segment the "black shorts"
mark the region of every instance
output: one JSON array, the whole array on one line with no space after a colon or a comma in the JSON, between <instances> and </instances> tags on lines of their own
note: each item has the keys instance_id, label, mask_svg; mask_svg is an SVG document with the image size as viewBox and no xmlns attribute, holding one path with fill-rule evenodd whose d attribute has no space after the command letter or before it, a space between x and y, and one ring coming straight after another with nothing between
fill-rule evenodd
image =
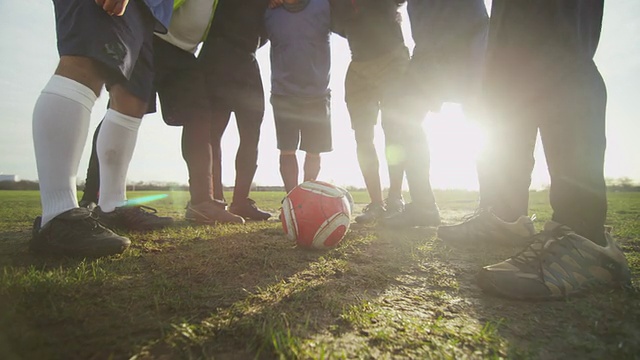
<instances>
[{"instance_id":1,"label":"black shorts","mask_svg":"<svg viewBox=\"0 0 640 360\"><path fill-rule=\"evenodd\" d=\"M155 20L150 11L142 0L135 0L130 2L123 16L110 16L92 0L54 0L58 51L61 56L79 56L91 58L105 65L108 72L107 79L107 85L120 84L138 98L146 101L151 97L154 72L153 59L153 35Z\"/></svg>"},{"instance_id":2,"label":"black shorts","mask_svg":"<svg viewBox=\"0 0 640 360\"><path fill-rule=\"evenodd\" d=\"M317 153L328 152L332 150L331 118L330 103L330 95L323 97L310 99L272 94L271 101L276 129L277 143L278 149L282 151L294 151L299 149L309 153Z\"/></svg>"},{"instance_id":3,"label":"black shorts","mask_svg":"<svg viewBox=\"0 0 640 360\"><path fill-rule=\"evenodd\" d=\"M345 101L350 115L352 128L356 130L360 127L376 126L379 111L382 110L382 123L383 127L387 126L386 122L389 117L385 115L384 109L388 107L387 105L396 99L402 79L409 63L409 53L407 48L403 46L380 57L366 61L351 61L345 79Z\"/></svg>"},{"instance_id":4,"label":"black shorts","mask_svg":"<svg viewBox=\"0 0 640 360\"><path fill-rule=\"evenodd\" d=\"M208 121L210 108L206 93L205 82L198 60L194 54L183 50L154 35L154 48L155 72L154 86L159 98L163 119L167 125L179 126L192 121ZM155 99L149 103L155 105Z\"/></svg>"},{"instance_id":5,"label":"black shorts","mask_svg":"<svg viewBox=\"0 0 640 360\"><path fill-rule=\"evenodd\" d=\"M206 88L209 100L215 110L232 111L241 110L255 114L263 114L265 110L265 101L264 90L259 65L254 54L222 37L209 36L204 44L199 57L206 80Z\"/></svg>"}]
</instances>

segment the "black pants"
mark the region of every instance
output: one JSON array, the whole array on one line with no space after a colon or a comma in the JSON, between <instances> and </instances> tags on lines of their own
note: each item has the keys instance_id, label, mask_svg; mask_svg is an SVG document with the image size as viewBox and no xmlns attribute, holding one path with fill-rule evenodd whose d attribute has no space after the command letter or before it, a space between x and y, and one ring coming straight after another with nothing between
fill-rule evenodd
<instances>
[{"instance_id":1,"label":"black pants","mask_svg":"<svg viewBox=\"0 0 640 360\"><path fill-rule=\"evenodd\" d=\"M605 184L603 170L606 143L605 128L606 87L594 63L579 71L568 70L570 75L541 89L538 96L516 106L508 106L508 110L495 112L486 127L489 134L487 149L481 157L478 166L482 207L492 207L497 214L509 221L515 220L518 216L527 214L529 189L534 162L533 153L538 130L543 144L551 181L550 190L550 202L553 209L553 220L571 227L578 233L592 239L602 237L607 208Z\"/></svg>"}]
</instances>

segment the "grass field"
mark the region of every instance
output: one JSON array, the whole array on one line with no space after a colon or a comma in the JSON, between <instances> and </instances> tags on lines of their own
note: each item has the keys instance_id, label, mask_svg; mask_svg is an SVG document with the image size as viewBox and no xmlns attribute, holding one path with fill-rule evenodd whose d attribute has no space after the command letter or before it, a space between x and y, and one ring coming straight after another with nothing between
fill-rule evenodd
<instances>
[{"instance_id":1,"label":"grass field","mask_svg":"<svg viewBox=\"0 0 640 360\"><path fill-rule=\"evenodd\" d=\"M182 220L188 193L172 191L166 199L149 204L164 214L174 215L179 221L173 228L149 233L128 233L133 246L121 256L94 260L47 258L30 254L27 249L33 218L40 213L38 192L0 191L0 359L358 359L491 358L558 359L640 359L640 294L636 291L601 291L590 296L551 302L517 302L484 295L475 285L474 277L480 266L499 261L521 249L487 249L470 252L445 247L435 236L435 228L416 228L400 231L353 225L340 246L328 251L308 251L297 248L283 236L280 223L275 220L244 225L194 226ZM608 222L628 257L636 290L640 285L640 193L610 193ZM453 223L475 208L477 192L443 191L436 194L445 223ZM531 212L537 214L537 228L550 218L547 192L531 192ZM277 213L283 193L254 193L253 198L266 210ZM365 193L353 193L358 208L367 200ZM129 193L130 198L145 196L150 192Z\"/></svg>"}]
</instances>

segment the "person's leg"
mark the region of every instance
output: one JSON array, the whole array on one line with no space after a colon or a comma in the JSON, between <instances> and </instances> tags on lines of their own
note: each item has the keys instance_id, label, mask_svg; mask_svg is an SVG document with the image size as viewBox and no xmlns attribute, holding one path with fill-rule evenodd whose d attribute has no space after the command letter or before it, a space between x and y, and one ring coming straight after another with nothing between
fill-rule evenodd
<instances>
[{"instance_id":1,"label":"person's leg","mask_svg":"<svg viewBox=\"0 0 640 360\"><path fill-rule=\"evenodd\" d=\"M550 194L550 201L553 211L552 221L568 226L578 234L600 245L606 245L604 226L607 212L606 187L603 173L606 142L605 135L605 121L607 94L604 82L595 64L591 63L581 71L568 77L549 93L550 104L547 108L548 116L542 123L540 131L551 179Z\"/></svg>"},{"instance_id":2,"label":"person's leg","mask_svg":"<svg viewBox=\"0 0 640 360\"><path fill-rule=\"evenodd\" d=\"M319 153L314 153L306 152L305 156L303 172L303 181L311 181L316 180L319 174L321 167L321 157Z\"/></svg>"},{"instance_id":3,"label":"person's leg","mask_svg":"<svg viewBox=\"0 0 640 360\"><path fill-rule=\"evenodd\" d=\"M136 63L135 55L132 59L126 54L122 57L115 58L102 51L106 43L137 48L141 33L133 32L131 37L121 35L129 33L131 26L147 21L151 26L148 32L152 34L153 19L149 14L147 19L138 5L132 5L122 17L111 17L95 4L79 1L54 1L56 20L56 32L61 59L53 77L45 87L34 109L33 120L33 134L44 215L35 219L34 226L34 235L30 242L31 251L78 256L102 256L122 253L130 244L130 240L115 234L97 223L90 210L78 207L76 195L76 179L80 158L88 133L88 128L91 111L104 83L114 79L122 80L131 70L130 64Z\"/></svg>"},{"instance_id":4,"label":"person's leg","mask_svg":"<svg viewBox=\"0 0 640 360\"><path fill-rule=\"evenodd\" d=\"M382 190L379 173L379 162L374 143L374 126L362 126L354 130L357 152L357 158L365 183L370 199L372 203L383 204L383 199Z\"/></svg>"},{"instance_id":5,"label":"person's leg","mask_svg":"<svg viewBox=\"0 0 640 360\"><path fill-rule=\"evenodd\" d=\"M110 91L111 107L106 114L97 141L97 149L100 167L100 194L99 205L101 210L105 212L112 212L117 207L125 206L126 200L126 176L136 143L138 131L142 118L147 108L147 102L134 96L121 85L113 85Z\"/></svg>"},{"instance_id":6,"label":"person's leg","mask_svg":"<svg viewBox=\"0 0 640 360\"><path fill-rule=\"evenodd\" d=\"M128 3L127 13L133 10L138 11L140 21L129 23L125 31L135 34L132 41L137 47L136 58L132 69L123 76L112 79L108 84L110 98L109 109L106 114L97 141L97 148L100 170L100 196L98 206L95 210L99 220L103 225L112 229L135 230L143 231L159 229L173 224L173 218L157 216L155 209L126 203L126 184L128 168L132 158L142 117L148 110L149 101L155 101L154 84L155 71L154 58L154 31L155 20L146 9L143 2Z\"/></svg>"},{"instance_id":7,"label":"person's leg","mask_svg":"<svg viewBox=\"0 0 640 360\"><path fill-rule=\"evenodd\" d=\"M211 172L212 178L213 193L214 199L225 202L222 178L222 155L221 140L230 120L231 115L231 111L227 106L216 103L212 112L210 122L211 129L210 127L209 143L211 148L212 160Z\"/></svg>"},{"instance_id":8,"label":"person's leg","mask_svg":"<svg viewBox=\"0 0 640 360\"><path fill-rule=\"evenodd\" d=\"M299 171L296 153L300 140L300 128L299 123L296 119L298 109L296 107L295 101L289 97L280 95L272 94L271 100L274 116L274 121L276 130L277 146L280 151L279 160L279 170L287 193L298 185Z\"/></svg>"},{"instance_id":9,"label":"person's leg","mask_svg":"<svg viewBox=\"0 0 640 360\"><path fill-rule=\"evenodd\" d=\"M321 153L332 151L331 109L330 94L326 96L312 99L306 99L300 103L300 149L305 151L304 171L303 180L308 181L317 180L319 174L321 169Z\"/></svg>"},{"instance_id":10,"label":"person's leg","mask_svg":"<svg viewBox=\"0 0 640 360\"><path fill-rule=\"evenodd\" d=\"M253 199L249 198L249 195L257 167L258 145L260 134L260 127L262 123L264 112L264 105L262 91L258 95L254 97L256 101L252 101L250 95L247 103L239 104L235 113L239 133L240 141L235 163L236 173L235 183L232 202L229 208L230 212L251 220L266 220L270 218L271 214L260 209Z\"/></svg>"},{"instance_id":11,"label":"person's leg","mask_svg":"<svg viewBox=\"0 0 640 360\"><path fill-rule=\"evenodd\" d=\"M97 204L99 199L99 167L97 151L97 139L102 124L102 120L95 130L92 141L92 145L88 168L82 197L80 201L80 206L87 206L90 204Z\"/></svg>"},{"instance_id":12,"label":"person's leg","mask_svg":"<svg viewBox=\"0 0 640 360\"><path fill-rule=\"evenodd\" d=\"M45 87L36 103L33 114L33 135L42 205L42 227L57 215L77 207L76 179L80 160L88 134L91 111L104 81L103 72L100 65L90 58L62 56L54 75Z\"/></svg>"},{"instance_id":13,"label":"person's leg","mask_svg":"<svg viewBox=\"0 0 640 360\"><path fill-rule=\"evenodd\" d=\"M135 40L131 40L132 46L136 46L137 50L130 69L120 77L109 80L108 87L110 97L109 108L105 116L97 141L97 148L100 170L100 188L99 209L104 212L110 212L126 204L126 177L128 169L135 147L139 127L143 116L146 112L148 103L153 93L154 66L153 55L153 33L155 21L143 4L139 3L130 3L125 14L135 11L138 15L137 20L127 23L126 31L135 35Z\"/></svg>"},{"instance_id":14,"label":"person's leg","mask_svg":"<svg viewBox=\"0 0 640 360\"><path fill-rule=\"evenodd\" d=\"M280 151L279 162L279 166L281 177L282 177L286 193L288 193L292 190L298 185L298 176L299 172L296 151Z\"/></svg>"},{"instance_id":15,"label":"person's leg","mask_svg":"<svg viewBox=\"0 0 640 360\"><path fill-rule=\"evenodd\" d=\"M235 161L236 177L233 198L232 202L239 204L248 199L251 186L257 169L258 147L260 136L260 128L263 122L265 107L263 85L260 76L260 70L256 61L253 61L243 65L241 70L244 75L247 86L244 88L243 96L236 98L235 112L240 141Z\"/></svg>"},{"instance_id":16,"label":"person's leg","mask_svg":"<svg viewBox=\"0 0 640 360\"><path fill-rule=\"evenodd\" d=\"M212 184L212 149L210 145L210 136L211 126L209 116L204 116L201 118L194 118L184 123L181 142L182 156L187 166L189 181L190 202L195 204L211 200L213 199Z\"/></svg>"},{"instance_id":17,"label":"person's leg","mask_svg":"<svg viewBox=\"0 0 640 360\"><path fill-rule=\"evenodd\" d=\"M220 180L220 170L216 170L216 157L215 153L220 154L220 140L230 116L230 111L224 110L218 110L208 111L210 107L206 106L207 111L202 111L200 116L195 119L193 115L183 126L183 136L182 143L183 155L189 171L190 192L191 198L188 204L185 216L187 220L202 224L227 223L243 224L244 220L240 217L228 212L223 201L222 186L221 179L216 188L215 181L217 175ZM219 198L213 198L216 190L220 191Z\"/></svg>"},{"instance_id":18,"label":"person's leg","mask_svg":"<svg viewBox=\"0 0 640 360\"><path fill-rule=\"evenodd\" d=\"M525 81L532 96L519 103L523 112L536 109L551 178L551 199L554 212L552 220L546 223L543 231L535 236L527 248L505 261L484 267L477 276L478 284L483 290L497 295L519 299L560 299L594 289L627 287L631 285L630 271L624 255L604 226L606 203L603 171L605 142L605 115L606 93L604 84L592 59L584 57L587 52L573 46L562 48L552 41L567 33L561 33L544 40L549 42L525 55L531 67L520 68L522 79L509 82L510 88L517 86L529 77L538 81L538 88ZM574 30L576 36L584 36L585 42L598 40L604 4L591 4L587 12L575 1L568 1L561 15L556 4L537 3L537 13L551 17L562 25L555 27L567 31ZM531 9L524 9L518 3L504 2L501 6L504 16L517 14L520 18L502 19L513 27L501 30L524 34L535 34L540 22L530 20ZM519 44L518 38L501 45L508 50L521 50L512 44ZM577 20L588 31L581 31L571 26ZM552 64L555 68L548 66L534 66ZM503 107L509 107L506 101Z\"/></svg>"}]
</instances>

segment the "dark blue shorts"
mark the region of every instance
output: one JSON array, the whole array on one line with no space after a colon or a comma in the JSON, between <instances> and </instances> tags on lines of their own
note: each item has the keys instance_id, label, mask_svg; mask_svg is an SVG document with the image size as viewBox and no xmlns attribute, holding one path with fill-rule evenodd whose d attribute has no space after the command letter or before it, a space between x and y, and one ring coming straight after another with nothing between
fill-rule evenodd
<instances>
[{"instance_id":1,"label":"dark blue shorts","mask_svg":"<svg viewBox=\"0 0 640 360\"><path fill-rule=\"evenodd\" d=\"M278 149L284 151L292 151L299 149L309 153L317 153L328 152L332 150L332 143L330 101L330 95L323 97L310 99L272 94L271 101L276 129L277 143Z\"/></svg>"},{"instance_id":2,"label":"dark blue shorts","mask_svg":"<svg viewBox=\"0 0 640 360\"><path fill-rule=\"evenodd\" d=\"M120 84L137 97L146 101L151 98L154 75L153 54L153 35L155 20L150 11L142 0L131 0L123 16L110 16L92 0L53 0L55 12L59 56L79 56L91 58L105 65L107 72L107 85Z\"/></svg>"}]
</instances>

